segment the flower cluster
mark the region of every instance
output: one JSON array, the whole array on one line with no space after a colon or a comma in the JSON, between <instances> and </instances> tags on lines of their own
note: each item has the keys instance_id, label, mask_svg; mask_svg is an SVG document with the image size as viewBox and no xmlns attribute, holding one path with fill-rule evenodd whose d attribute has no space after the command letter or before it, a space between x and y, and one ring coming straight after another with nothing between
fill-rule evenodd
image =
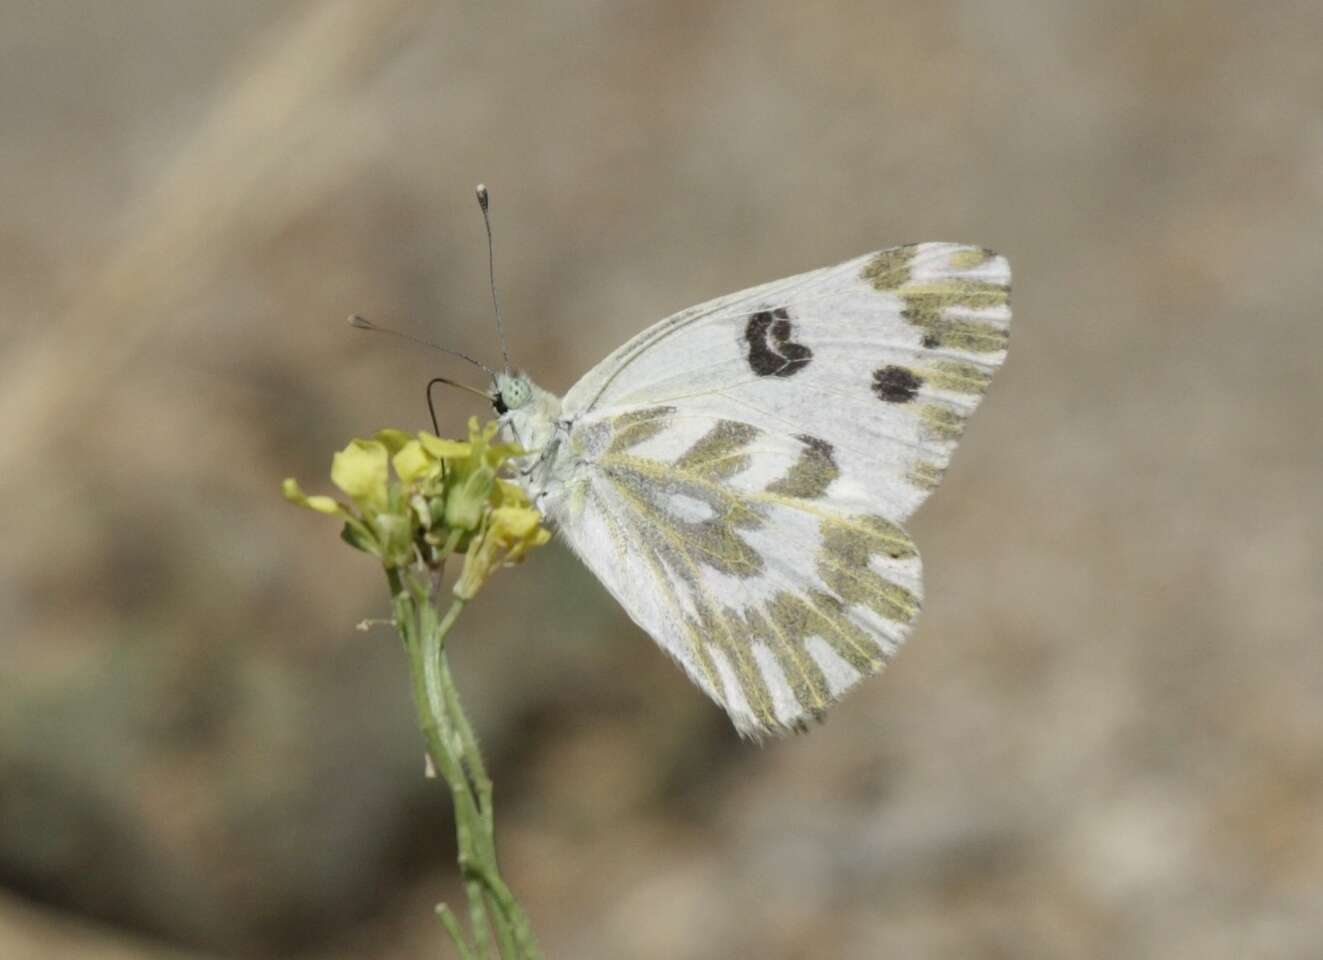
<instances>
[{"instance_id":1,"label":"flower cluster","mask_svg":"<svg viewBox=\"0 0 1323 960\"><path fill-rule=\"evenodd\" d=\"M344 521L342 538L353 547L377 556L387 569L417 566L438 569L452 553L464 554L464 566L454 589L460 599L470 599L496 568L521 561L529 550L546 542L551 537L520 487L499 475L524 452L515 444L492 442L499 426L492 421L480 428L476 418L471 418L468 441L444 440L423 431L413 436L397 430L383 430L370 440L356 439L334 456L330 479L349 499L347 504L328 496L306 495L292 477L283 481L285 499Z\"/></svg>"}]
</instances>

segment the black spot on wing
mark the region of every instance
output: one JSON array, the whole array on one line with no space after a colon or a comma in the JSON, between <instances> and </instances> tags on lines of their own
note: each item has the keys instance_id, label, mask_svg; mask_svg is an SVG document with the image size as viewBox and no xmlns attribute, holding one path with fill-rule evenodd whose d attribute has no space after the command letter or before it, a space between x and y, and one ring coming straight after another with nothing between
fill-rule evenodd
<instances>
[{"instance_id":1,"label":"black spot on wing","mask_svg":"<svg viewBox=\"0 0 1323 960\"><path fill-rule=\"evenodd\" d=\"M906 403L913 400L923 382L921 378L905 367L890 365L876 370L873 375L872 389L881 400L891 403Z\"/></svg>"},{"instance_id":2,"label":"black spot on wing","mask_svg":"<svg viewBox=\"0 0 1323 960\"><path fill-rule=\"evenodd\" d=\"M794 330L786 308L781 307L768 311L760 311L750 315L746 324L745 339L749 347L748 361L751 368L758 376L789 377L806 367L812 356L811 348L791 340Z\"/></svg>"},{"instance_id":3,"label":"black spot on wing","mask_svg":"<svg viewBox=\"0 0 1323 960\"><path fill-rule=\"evenodd\" d=\"M834 448L832 444L825 440L805 434L795 436L797 439L821 458L834 464Z\"/></svg>"}]
</instances>

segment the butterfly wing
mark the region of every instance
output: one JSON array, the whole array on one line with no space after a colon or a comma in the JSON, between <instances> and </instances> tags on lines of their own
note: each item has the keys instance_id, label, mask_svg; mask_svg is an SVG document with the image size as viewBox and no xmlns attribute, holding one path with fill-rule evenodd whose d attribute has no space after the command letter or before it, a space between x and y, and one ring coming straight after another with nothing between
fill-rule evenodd
<instances>
[{"instance_id":1,"label":"butterfly wing","mask_svg":"<svg viewBox=\"0 0 1323 960\"><path fill-rule=\"evenodd\" d=\"M753 288L682 312L642 332L587 374L563 400L570 433L552 463L547 512L571 545L631 615L750 736L784 732L820 715L861 678L878 671L907 635L920 609L921 569L917 550L901 524L938 484L966 422L1006 354L1009 323L1009 268L1004 258L976 247L926 242L876 253L832 267Z\"/></svg>"}]
</instances>

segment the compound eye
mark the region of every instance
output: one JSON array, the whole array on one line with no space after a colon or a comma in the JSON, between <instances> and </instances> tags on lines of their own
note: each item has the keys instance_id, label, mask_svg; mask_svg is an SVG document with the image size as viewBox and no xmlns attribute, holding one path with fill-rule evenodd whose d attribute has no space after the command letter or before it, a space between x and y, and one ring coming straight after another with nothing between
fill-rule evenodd
<instances>
[{"instance_id":1,"label":"compound eye","mask_svg":"<svg viewBox=\"0 0 1323 960\"><path fill-rule=\"evenodd\" d=\"M502 395L499 392L492 401L494 409L498 416L503 416L509 411Z\"/></svg>"}]
</instances>

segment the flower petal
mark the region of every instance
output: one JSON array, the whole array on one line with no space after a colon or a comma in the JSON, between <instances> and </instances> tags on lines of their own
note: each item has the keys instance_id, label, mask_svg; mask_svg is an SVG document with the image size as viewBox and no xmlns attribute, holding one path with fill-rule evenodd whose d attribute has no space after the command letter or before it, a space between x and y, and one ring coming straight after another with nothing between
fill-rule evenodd
<instances>
[{"instance_id":1,"label":"flower petal","mask_svg":"<svg viewBox=\"0 0 1323 960\"><path fill-rule=\"evenodd\" d=\"M386 446L381 442L355 439L343 450L334 455L331 472L331 481L362 508L384 509L388 498L388 456Z\"/></svg>"},{"instance_id":2,"label":"flower petal","mask_svg":"<svg viewBox=\"0 0 1323 960\"><path fill-rule=\"evenodd\" d=\"M391 458L396 473L404 483L411 484L428 474L437 464L437 460L426 452L418 440L410 438Z\"/></svg>"},{"instance_id":3,"label":"flower petal","mask_svg":"<svg viewBox=\"0 0 1323 960\"><path fill-rule=\"evenodd\" d=\"M374 439L385 447L389 453L395 454L413 439L410 434L400 430L391 428L384 428L375 434Z\"/></svg>"},{"instance_id":4,"label":"flower petal","mask_svg":"<svg viewBox=\"0 0 1323 960\"><path fill-rule=\"evenodd\" d=\"M344 514L345 510L341 504L329 496L315 495L310 496L304 493L294 478L286 478L282 484L282 492L285 498L289 501L321 513L331 515Z\"/></svg>"},{"instance_id":5,"label":"flower petal","mask_svg":"<svg viewBox=\"0 0 1323 960\"><path fill-rule=\"evenodd\" d=\"M418 441L433 458L450 460L466 458L471 455L472 450L470 445L466 442L442 439L425 432L420 432L417 436Z\"/></svg>"}]
</instances>

